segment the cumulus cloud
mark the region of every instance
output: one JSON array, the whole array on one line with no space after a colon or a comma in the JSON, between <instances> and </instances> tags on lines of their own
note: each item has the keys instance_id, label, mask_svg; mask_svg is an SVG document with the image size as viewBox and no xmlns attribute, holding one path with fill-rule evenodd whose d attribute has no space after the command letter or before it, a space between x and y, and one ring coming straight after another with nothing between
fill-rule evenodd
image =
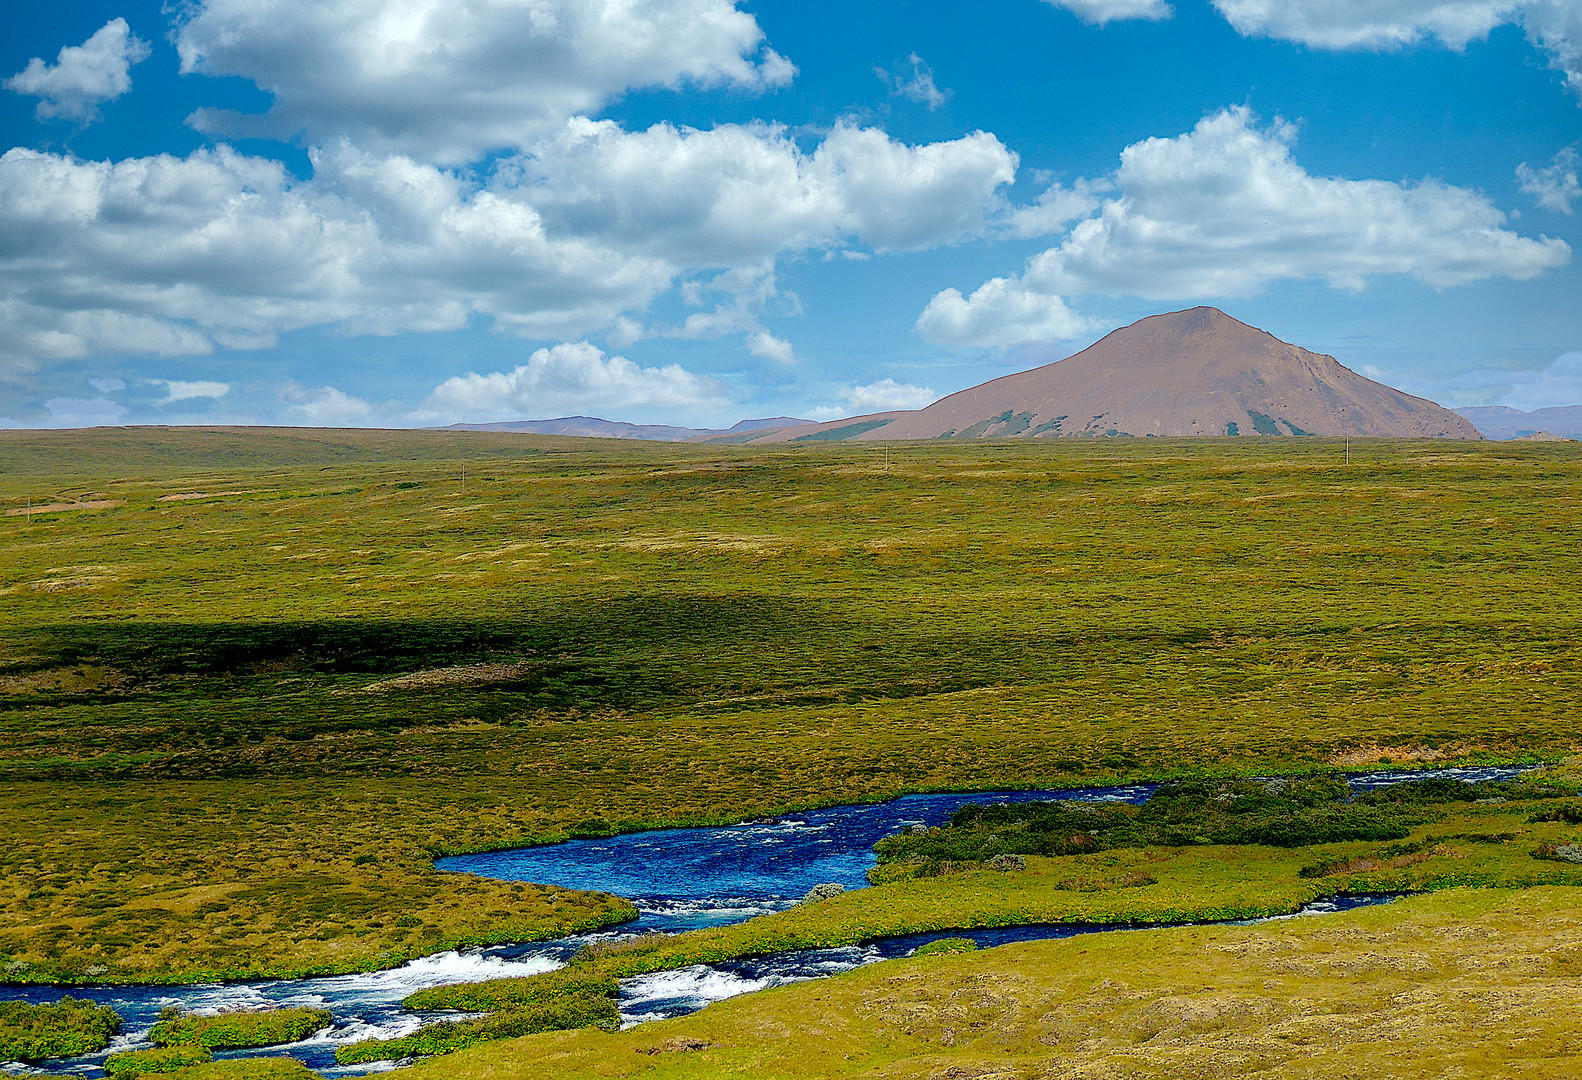
<instances>
[{"instance_id":1,"label":"cumulus cloud","mask_svg":"<svg viewBox=\"0 0 1582 1080\"><path fill-rule=\"evenodd\" d=\"M1540 207L1570 216L1573 212L1571 203L1582 196L1582 187L1578 174L1578 152L1573 148L1568 147L1559 152L1548 166L1536 170L1524 162L1517 167L1516 174L1521 192L1532 196Z\"/></svg>"},{"instance_id":2,"label":"cumulus cloud","mask_svg":"<svg viewBox=\"0 0 1582 1080\"><path fill-rule=\"evenodd\" d=\"M294 179L279 162L219 149L98 163L16 147L0 160L0 363L121 352L192 356L215 348L267 348L281 331L320 325L353 334L457 329L478 318L521 337L564 338L616 325L619 337L638 327L628 316L694 271L717 271L711 288L725 296L715 310L688 320L689 337L757 331L757 314L774 297L773 264L783 254L856 242L878 249L908 250L952 242L984 230L1001 208L999 189L1013 179L1018 159L990 134L910 147L877 130L840 124L808 153L779 128L740 125L699 132L662 125L632 134L611 123L576 120L530 154L507 160L482 182L404 156L374 156L343 142L312 150L313 177Z\"/></svg>"},{"instance_id":3,"label":"cumulus cloud","mask_svg":"<svg viewBox=\"0 0 1582 1080\"><path fill-rule=\"evenodd\" d=\"M1479 368L1449 375L1424 375L1383 371L1370 366L1362 369L1367 376L1452 407L1461 407L1500 404L1527 411L1549 407L1582 404L1582 350L1563 353L1545 367L1534 369Z\"/></svg>"},{"instance_id":4,"label":"cumulus cloud","mask_svg":"<svg viewBox=\"0 0 1582 1080\"><path fill-rule=\"evenodd\" d=\"M952 92L937 88L932 68L915 53L911 53L894 71L878 67L874 68L875 73L887 87L892 97L898 97L925 105L931 110L939 108L949 100Z\"/></svg>"},{"instance_id":5,"label":"cumulus cloud","mask_svg":"<svg viewBox=\"0 0 1582 1080\"><path fill-rule=\"evenodd\" d=\"M977 132L956 140L913 146L894 140L881 130L839 123L811 153L804 153L783 128L767 125L724 125L704 131L662 124L631 133L612 122L578 119L508 167L501 179L521 188L552 229L600 237L610 244L694 266L732 266L849 239L881 249L912 250L954 241L980 230L1000 205L999 189L1013 181L1019 159L991 134Z\"/></svg>"},{"instance_id":6,"label":"cumulus cloud","mask_svg":"<svg viewBox=\"0 0 1582 1080\"><path fill-rule=\"evenodd\" d=\"M930 388L899 382L891 378L884 378L868 384L850 386L840 392L842 404L813 407L804 414L815 421L823 422L870 413L920 409L937 400L940 395Z\"/></svg>"},{"instance_id":7,"label":"cumulus cloud","mask_svg":"<svg viewBox=\"0 0 1582 1080\"><path fill-rule=\"evenodd\" d=\"M132 33L126 20L118 17L109 21L81 45L61 48L55 64L48 64L41 58L34 57L23 71L5 80L4 87L20 94L40 98L35 112L39 119L65 119L88 122L100 119L98 105L122 96L131 89L130 67L150 56L150 45Z\"/></svg>"},{"instance_id":8,"label":"cumulus cloud","mask_svg":"<svg viewBox=\"0 0 1582 1080\"><path fill-rule=\"evenodd\" d=\"M525 145L573 116L594 114L621 92L638 87L725 86L756 92L788 84L795 74L793 64L767 47L756 20L730 0L328 0L307 5L291 0L196 0L182 18L175 37L183 72L242 76L275 95L266 117L200 109L189 121L205 132L228 135L304 133L314 144L345 136L372 152L455 164L490 150Z\"/></svg>"},{"instance_id":9,"label":"cumulus cloud","mask_svg":"<svg viewBox=\"0 0 1582 1080\"><path fill-rule=\"evenodd\" d=\"M105 378L91 378L87 380L93 388L103 394L121 391L127 388L126 380L116 377L107 377Z\"/></svg>"},{"instance_id":10,"label":"cumulus cloud","mask_svg":"<svg viewBox=\"0 0 1582 1080\"><path fill-rule=\"evenodd\" d=\"M281 390L280 396L294 415L312 425L330 425L365 419L373 415L374 409L367 401L344 392L333 386L310 388L291 382Z\"/></svg>"},{"instance_id":11,"label":"cumulus cloud","mask_svg":"<svg viewBox=\"0 0 1582 1080\"><path fill-rule=\"evenodd\" d=\"M843 396L852 411L858 413L920 409L938 399L939 395L930 388L899 382L890 378L885 378L872 383L855 386Z\"/></svg>"},{"instance_id":12,"label":"cumulus cloud","mask_svg":"<svg viewBox=\"0 0 1582 1080\"><path fill-rule=\"evenodd\" d=\"M1093 215L1076 222L1059 245L1033 257L1018 277L992 280L966 300L952 289L936 295L917 326L929 338L948 344L1001 344L1037 329L1038 305L1078 294L1129 295L1168 301L1248 295L1275 281L1316 279L1341 289L1360 290L1377 275L1410 275L1434 287L1449 287L1492 277L1528 278L1569 262L1571 250L1561 239L1524 237L1505 227L1507 217L1481 193L1428 179L1415 184L1311 176L1293 159L1294 126L1280 122L1260 128L1246 108L1232 108L1205 118L1191 132L1174 138L1151 138L1127 147L1111 180L1115 191Z\"/></svg>"},{"instance_id":13,"label":"cumulus cloud","mask_svg":"<svg viewBox=\"0 0 1582 1080\"><path fill-rule=\"evenodd\" d=\"M719 403L721 392L712 382L691 373L678 364L645 368L621 356L608 356L591 344L580 342L539 349L511 372L469 373L449 379L437 386L413 417L423 420L487 420L548 418L579 412L609 413L630 409L675 408Z\"/></svg>"},{"instance_id":14,"label":"cumulus cloud","mask_svg":"<svg viewBox=\"0 0 1582 1080\"><path fill-rule=\"evenodd\" d=\"M783 364L792 364L795 360L794 351L791 342L777 338L764 331L750 333L745 340L750 354L761 359L766 359Z\"/></svg>"},{"instance_id":15,"label":"cumulus cloud","mask_svg":"<svg viewBox=\"0 0 1582 1080\"><path fill-rule=\"evenodd\" d=\"M1087 334L1096 324L1071 310L1060 296L1042 292L1011 279L993 278L966 297L954 287L935 294L917 321L915 328L927 341L960 348L1006 346L1032 341L1064 340Z\"/></svg>"},{"instance_id":16,"label":"cumulus cloud","mask_svg":"<svg viewBox=\"0 0 1582 1080\"><path fill-rule=\"evenodd\" d=\"M1565 74L1568 85L1582 97L1582 5L1575 0L1213 0L1215 6L1240 34L1251 36L1266 36L1329 49L1396 49L1434 39L1458 51L1502 24L1521 23L1529 40L1549 57L1551 65Z\"/></svg>"},{"instance_id":17,"label":"cumulus cloud","mask_svg":"<svg viewBox=\"0 0 1582 1080\"><path fill-rule=\"evenodd\" d=\"M374 159L343 146L316 153L313 180L295 181L278 162L241 155L225 147L180 158L164 156L95 163L16 147L0 158L0 357L71 357L108 352L190 355L210 351L215 341L233 348L266 345L282 330L324 324L352 334L454 329L481 315L505 330L546 336L606 324L624 309L644 304L669 284L674 270L656 259L616 252L579 238L551 239L533 208L504 194L473 188L449 173L405 159Z\"/></svg>"},{"instance_id":18,"label":"cumulus cloud","mask_svg":"<svg viewBox=\"0 0 1582 1080\"><path fill-rule=\"evenodd\" d=\"M1041 193L1033 204L1016 208L1003 218L1001 225L1004 231L1015 237L1027 238L1062 233L1072 221L1086 217L1099 208L1100 194L1111 187L1106 181L1093 181L1079 179L1070 188L1055 183Z\"/></svg>"},{"instance_id":19,"label":"cumulus cloud","mask_svg":"<svg viewBox=\"0 0 1582 1080\"><path fill-rule=\"evenodd\" d=\"M1157 20L1169 18L1173 13L1171 5L1163 0L1045 0L1046 3L1072 11L1084 22L1101 25L1111 21L1136 19Z\"/></svg>"}]
</instances>

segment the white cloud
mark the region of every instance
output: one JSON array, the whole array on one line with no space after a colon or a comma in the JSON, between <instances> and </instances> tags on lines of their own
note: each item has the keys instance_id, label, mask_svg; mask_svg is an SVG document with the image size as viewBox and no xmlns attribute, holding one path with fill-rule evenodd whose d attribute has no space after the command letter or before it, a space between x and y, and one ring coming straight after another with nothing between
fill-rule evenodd
<instances>
[{"instance_id":1,"label":"white cloud","mask_svg":"<svg viewBox=\"0 0 1582 1080\"><path fill-rule=\"evenodd\" d=\"M127 388L126 380L116 377L92 378L86 380L93 388L103 394L121 391Z\"/></svg>"},{"instance_id":2,"label":"white cloud","mask_svg":"<svg viewBox=\"0 0 1582 1080\"><path fill-rule=\"evenodd\" d=\"M124 18L115 18L108 22L81 45L61 48L54 66L34 57L23 71L5 80L3 86L19 94L41 98L35 112L39 119L60 118L88 122L100 119L98 105L122 96L131 89L130 67L150 56L150 44L132 34Z\"/></svg>"},{"instance_id":3,"label":"white cloud","mask_svg":"<svg viewBox=\"0 0 1582 1080\"><path fill-rule=\"evenodd\" d=\"M372 153L402 153L423 160L458 163L490 150L526 145L576 115L594 114L623 91L638 87L725 86L756 92L788 84L796 72L792 64L764 44L764 35L753 16L738 9L734 0L329 0L308 4L288 0L195 0L175 34L183 72L242 76L273 94L275 103L264 118L202 109L190 121L202 131L230 135L304 133L315 144L345 136Z\"/></svg>"},{"instance_id":4,"label":"white cloud","mask_svg":"<svg viewBox=\"0 0 1582 1080\"><path fill-rule=\"evenodd\" d=\"M629 133L613 122L578 119L503 171L501 181L521 190L554 230L600 237L604 242L690 266L733 266L851 239L881 249L909 250L949 243L980 230L999 206L999 189L1013 180L1019 159L992 135L980 132L947 142L908 146L875 129L838 124L810 154L804 153L782 128L765 125L723 125L707 131L660 125Z\"/></svg>"},{"instance_id":5,"label":"white cloud","mask_svg":"<svg viewBox=\"0 0 1582 1080\"><path fill-rule=\"evenodd\" d=\"M931 67L913 52L894 72L878 67L874 68L875 74L885 83L892 97L899 97L925 105L931 110L941 107L950 99L951 91L938 89Z\"/></svg>"},{"instance_id":6,"label":"white cloud","mask_svg":"<svg viewBox=\"0 0 1582 1080\"><path fill-rule=\"evenodd\" d=\"M1450 407L1461 407L1500 404L1527 411L1546 407L1582 404L1582 351L1572 351L1560 355L1544 368L1522 370L1483 368L1442 376L1428 376L1389 372L1370 367L1361 369L1368 376Z\"/></svg>"},{"instance_id":7,"label":"white cloud","mask_svg":"<svg viewBox=\"0 0 1582 1080\"><path fill-rule=\"evenodd\" d=\"M293 413L314 425L335 424L365 419L373 415L374 409L367 401L344 392L333 386L310 388L292 382L282 389L280 396Z\"/></svg>"},{"instance_id":8,"label":"white cloud","mask_svg":"<svg viewBox=\"0 0 1582 1080\"><path fill-rule=\"evenodd\" d=\"M1496 26L1520 22L1529 40L1547 55L1552 66L1564 73L1569 86L1582 98L1582 5L1575 0L1213 0L1215 6L1240 34L1251 36L1266 36L1329 49L1397 49L1433 39L1457 51L1489 34Z\"/></svg>"},{"instance_id":9,"label":"white cloud","mask_svg":"<svg viewBox=\"0 0 1582 1080\"><path fill-rule=\"evenodd\" d=\"M1536 170L1523 161L1516 170L1520 191L1532 196L1541 208L1568 215L1573 214L1572 202L1582 197L1582 187L1578 174L1578 152L1569 146L1556 154L1550 165Z\"/></svg>"},{"instance_id":10,"label":"white cloud","mask_svg":"<svg viewBox=\"0 0 1582 1080\"><path fill-rule=\"evenodd\" d=\"M1169 18L1173 13L1172 7L1164 0L1043 0L1048 4L1073 11L1082 21L1092 24L1102 25L1110 21L1138 19L1157 20Z\"/></svg>"},{"instance_id":11,"label":"white cloud","mask_svg":"<svg viewBox=\"0 0 1582 1080\"><path fill-rule=\"evenodd\" d=\"M1507 217L1481 193L1428 179L1416 184L1315 177L1292 160L1295 128L1280 121L1260 129L1246 108L1232 108L1205 118L1190 132L1175 138L1151 138L1127 147L1112 181L1115 190L1094 215L1077 222L1059 245L1031 258L1021 276L992 280L966 300L953 289L938 294L919 319L919 332L948 344L1004 344L1037 330L1043 305L1081 294L1128 295L1167 301L1249 295L1275 281L1317 279L1337 288L1360 290L1377 275L1410 275L1434 287L1449 287L1492 277L1529 278L1570 261L1571 250L1561 239L1524 237L1505 227Z\"/></svg>"},{"instance_id":12,"label":"white cloud","mask_svg":"<svg viewBox=\"0 0 1582 1080\"><path fill-rule=\"evenodd\" d=\"M103 397L92 399L57 397L44 402L44 407L50 414L47 426L62 428L88 427L118 424L129 411L126 407Z\"/></svg>"},{"instance_id":13,"label":"white cloud","mask_svg":"<svg viewBox=\"0 0 1582 1080\"><path fill-rule=\"evenodd\" d=\"M939 395L933 389L899 382L890 378L885 378L872 383L855 386L844 395L845 402L854 412L859 413L920 409L938 399Z\"/></svg>"},{"instance_id":14,"label":"white cloud","mask_svg":"<svg viewBox=\"0 0 1582 1080\"><path fill-rule=\"evenodd\" d=\"M229 384L215 381L184 381L157 379L149 379L148 383L165 387L166 395L161 404L198 399L217 399L226 395L230 389Z\"/></svg>"},{"instance_id":15,"label":"white cloud","mask_svg":"<svg viewBox=\"0 0 1582 1080\"><path fill-rule=\"evenodd\" d=\"M164 156L95 163L16 147L0 159L0 317L0 357L71 357L110 352L188 355L212 350L211 340L232 347L260 347L282 330L321 324L354 334L459 328L480 315L511 332L548 336L607 324L625 309L642 306L670 285L674 268L641 254L619 253L582 238L550 239L534 209L505 193L475 189L449 173L400 158L373 159L341 146L313 154L317 172L311 181L294 181L277 162L237 154L226 146L180 158Z\"/></svg>"},{"instance_id":16,"label":"white cloud","mask_svg":"<svg viewBox=\"0 0 1582 1080\"><path fill-rule=\"evenodd\" d=\"M749 353L755 357L789 365L795 361L794 351L791 342L773 336L766 332L760 331L747 335L746 342Z\"/></svg>"},{"instance_id":17,"label":"white cloud","mask_svg":"<svg viewBox=\"0 0 1582 1080\"><path fill-rule=\"evenodd\" d=\"M16 147L0 161L0 364L117 352L189 355L225 348L267 348L279 332L316 325L355 335L455 329L480 319L514 335L555 339L617 326L617 341L639 328L629 316L694 271L717 271L704 290L723 296L713 312L696 314L679 333L695 337L762 330L756 319L770 301L794 312L797 301L774 286L774 261L783 254L856 242L880 249L913 249L948 243L982 231L1003 206L998 190L1013 179L1018 159L991 135L978 133L948 142L909 147L876 130L839 125L809 153L777 128L739 125L698 132L661 125L632 134L611 123L576 120L532 154L505 161L483 184L406 157L375 157L342 142L312 151L313 177L295 180L280 163L221 147L191 154L95 163Z\"/></svg>"},{"instance_id":18,"label":"white cloud","mask_svg":"<svg viewBox=\"0 0 1582 1080\"><path fill-rule=\"evenodd\" d=\"M1100 205L1099 195L1111 187L1107 182L1079 179L1070 188L1055 183L1041 193L1033 205L1018 207L1005 216L1002 227L1012 236L1026 238L1062 233L1071 221L1086 217L1098 209Z\"/></svg>"},{"instance_id":19,"label":"white cloud","mask_svg":"<svg viewBox=\"0 0 1582 1080\"><path fill-rule=\"evenodd\" d=\"M1012 345L1030 341L1065 340L1089 333L1094 323L1070 310L1059 295L1043 293L1005 278L993 278L966 297L953 287L934 295L914 326L925 339L938 344L962 348Z\"/></svg>"},{"instance_id":20,"label":"white cloud","mask_svg":"<svg viewBox=\"0 0 1582 1080\"><path fill-rule=\"evenodd\" d=\"M819 406L805 411L804 415L813 420L822 422L870 413L920 409L938 400L940 395L930 388L899 382L891 378L883 378L872 383L847 387L840 395L843 404Z\"/></svg>"},{"instance_id":21,"label":"white cloud","mask_svg":"<svg viewBox=\"0 0 1582 1080\"><path fill-rule=\"evenodd\" d=\"M413 417L424 420L483 420L549 418L572 413L606 413L634 409L674 408L719 403L719 388L674 363L661 367L643 367L621 356L607 356L594 345L581 342L539 349L511 372L469 373L448 379L437 387Z\"/></svg>"}]
</instances>

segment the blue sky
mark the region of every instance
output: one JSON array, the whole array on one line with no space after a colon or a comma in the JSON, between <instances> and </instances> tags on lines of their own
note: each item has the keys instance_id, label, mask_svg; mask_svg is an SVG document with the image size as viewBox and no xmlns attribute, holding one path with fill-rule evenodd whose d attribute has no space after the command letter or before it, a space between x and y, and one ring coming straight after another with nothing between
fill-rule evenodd
<instances>
[{"instance_id":1,"label":"blue sky","mask_svg":"<svg viewBox=\"0 0 1582 1080\"><path fill-rule=\"evenodd\" d=\"M1382 380L1450 405L1503 403L1525 408L1582 402L1582 185L1582 0L997 0L993 3L676 0L93 0L11 13L0 36L0 118L9 150L0 161L0 426L233 422L407 426L580 414L708 426L779 413L823 418L907 406L1067 354L1141 316L1204 302Z\"/></svg>"}]
</instances>

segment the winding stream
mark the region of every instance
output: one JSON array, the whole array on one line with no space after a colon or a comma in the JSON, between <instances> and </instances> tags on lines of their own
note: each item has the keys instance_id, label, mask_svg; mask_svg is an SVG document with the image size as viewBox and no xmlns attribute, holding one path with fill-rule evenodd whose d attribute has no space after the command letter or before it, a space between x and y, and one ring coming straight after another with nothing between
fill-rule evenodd
<instances>
[{"instance_id":1,"label":"winding stream","mask_svg":"<svg viewBox=\"0 0 1582 1080\"><path fill-rule=\"evenodd\" d=\"M100 1076L107 1053L148 1046L146 1037L161 1008L173 1004L195 1012L310 1004L332 1010L333 1026L303 1042L271 1049L222 1053L216 1057L290 1054L329 1077L381 1071L389 1065L338 1067L333 1057L337 1046L367 1038L401 1036L442 1015L403 1012L399 1002L416 989L465 981L534 974L558 968L587 941L721 925L790 907L812 886L826 881L862 888L875 841L913 824L943 825L961 804L1062 799L1142 803L1158 785L914 795L879 804L835 807L725 827L663 830L438 860L440 870L612 892L630 898L640 909L639 919L610 930L551 941L438 954L383 972L307 979L149 987L80 987L0 986L0 997L50 1003L68 994L110 1005L123 1016L123 1033L107 1052L31 1066L0 1064L6 1074ZM679 1015L740 993L846 971L879 960L904 956L923 943L942 937L970 937L982 946L1136 928L1131 925L1062 925L940 932L885 939L845 948L805 950L623 979L619 1004L625 1024ZM1427 771L1382 771L1348 776L1357 793L1409 779L1450 777L1473 782L1511 778L1522 767L1475 767ZM1394 897L1344 897L1309 905L1302 914L1320 915Z\"/></svg>"}]
</instances>

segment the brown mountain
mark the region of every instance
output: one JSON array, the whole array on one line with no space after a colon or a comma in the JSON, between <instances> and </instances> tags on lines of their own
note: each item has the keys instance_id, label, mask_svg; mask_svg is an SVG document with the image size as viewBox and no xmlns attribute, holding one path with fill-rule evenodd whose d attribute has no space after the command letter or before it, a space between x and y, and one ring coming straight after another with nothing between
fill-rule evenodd
<instances>
[{"instance_id":1,"label":"brown mountain","mask_svg":"<svg viewBox=\"0 0 1582 1080\"><path fill-rule=\"evenodd\" d=\"M872 440L1087 436L1348 435L1358 437L1481 439L1472 423L1436 404L1367 379L1327 356L1300 349L1207 306L1146 318L1112 333L1081 352L1052 364L1005 377L948 396L921 410L878 414L767 434L759 441Z\"/></svg>"}]
</instances>

